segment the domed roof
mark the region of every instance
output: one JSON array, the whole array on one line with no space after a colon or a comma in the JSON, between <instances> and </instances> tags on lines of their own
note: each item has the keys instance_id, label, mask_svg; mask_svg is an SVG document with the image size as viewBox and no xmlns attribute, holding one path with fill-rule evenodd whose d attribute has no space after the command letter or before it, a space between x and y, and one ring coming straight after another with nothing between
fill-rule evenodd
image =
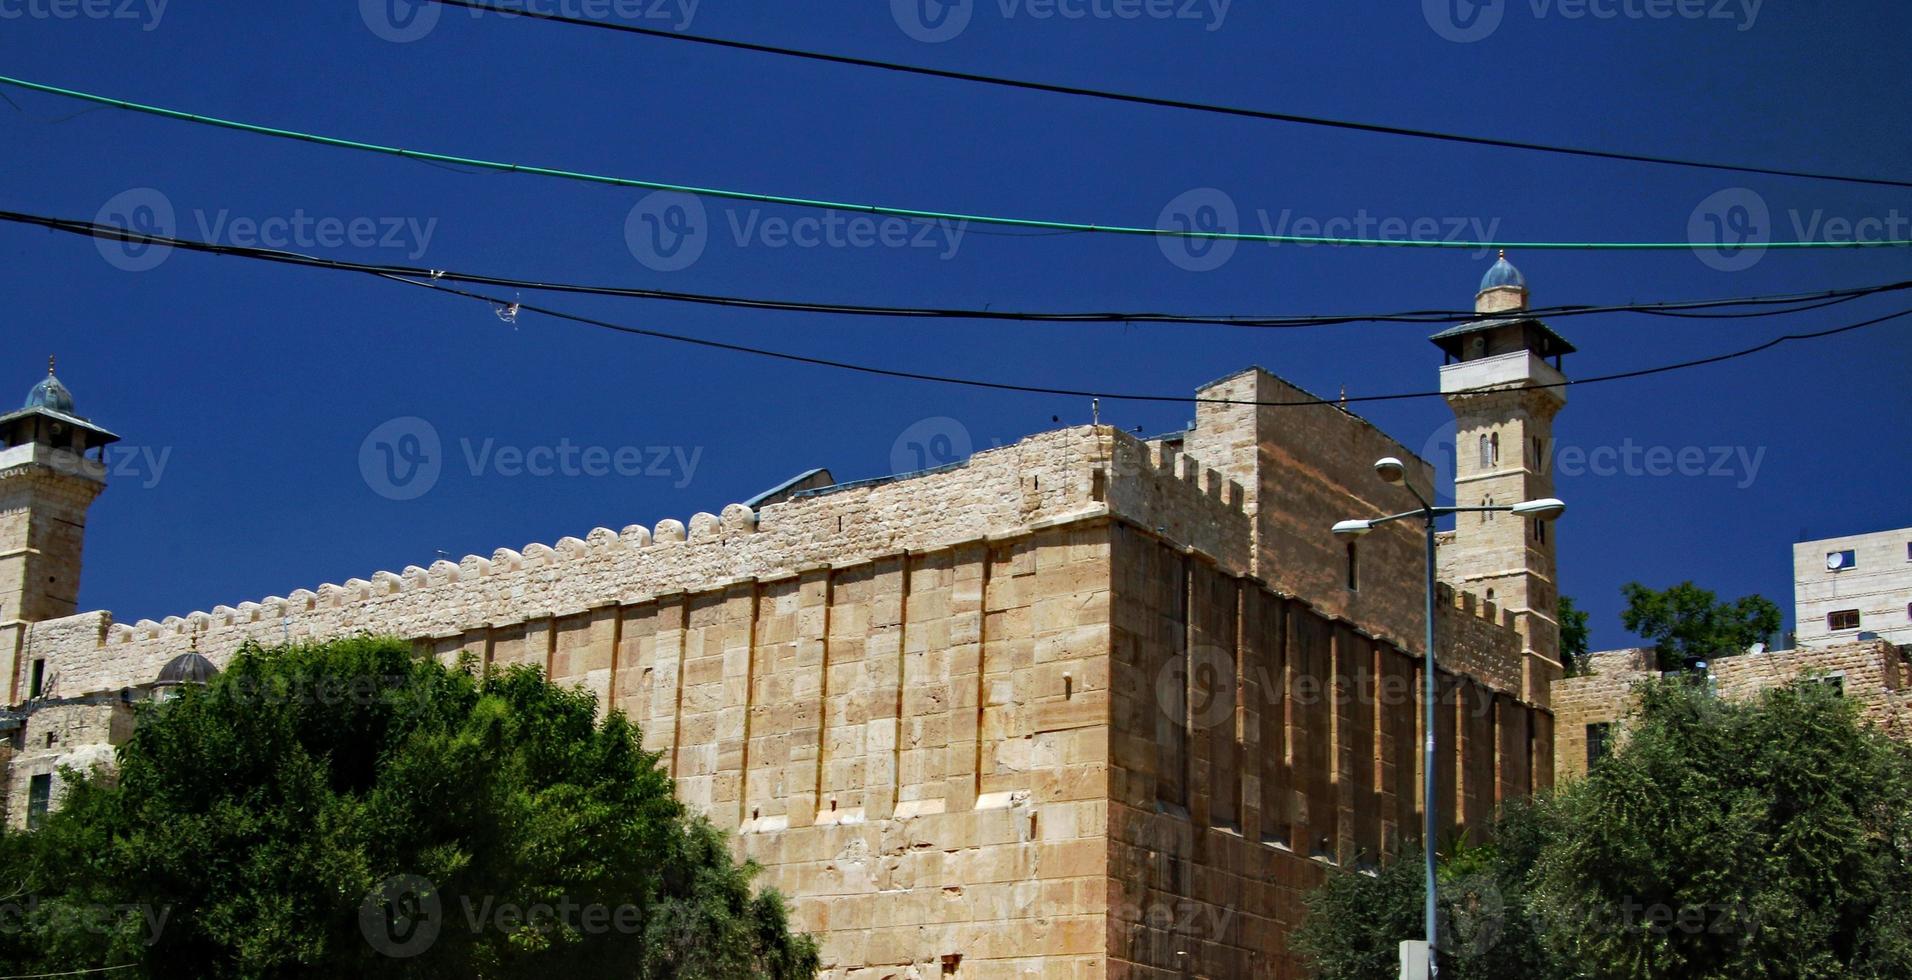
<instances>
[{"instance_id":1,"label":"domed roof","mask_svg":"<svg viewBox=\"0 0 1912 980\"><path fill-rule=\"evenodd\" d=\"M1527 284L1522 273L1508 261L1504 249L1495 263L1487 272L1481 282L1478 292L1484 292L1491 289L1509 287L1526 290Z\"/></svg>"},{"instance_id":2,"label":"domed roof","mask_svg":"<svg viewBox=\"0 0 1912 980\"><path fill-rule=\"evenodd\" d=\"M72 414L74 410L74 401L70 390L49 371L49 375L31 389L23 407L27 409L43 408L66 414Z\"/></svg>"},{"instance_id":3,"label":"domed roof","mask_svg":"<svg viewBox=\"0 0 1912 980\"><path fill-rule=\"evenodd\" d=\"M218 672L212 663L204 656L196 652L189 652L175 657L164 666L154 682L156 686L174 686L184 684L204 684L210 681Z\"/></svg>"}]
</instances>

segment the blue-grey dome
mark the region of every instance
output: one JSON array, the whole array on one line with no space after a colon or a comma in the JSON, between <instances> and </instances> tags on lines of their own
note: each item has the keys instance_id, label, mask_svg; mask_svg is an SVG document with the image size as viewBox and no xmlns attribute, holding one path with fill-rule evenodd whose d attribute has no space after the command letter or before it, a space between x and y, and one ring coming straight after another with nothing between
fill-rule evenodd
<instances>
[{"instance_id":1,"label":"blue-grey dome","mask_svg":"<svg viewBox=\"0 0 1912 980\"><path fill-rule=\"evenodd\" d=\"M219 672L206 657L194 651L176 656L163 667L155 682L155 686L165 687L186 684L206 684Z\"/></svg>"},{"instance_id":2,"label":"blue-grey dome","mask_svg":"<svg viewBox=\"0 0 1912 980\"><path fill-rule=\"evenodd\" d=\"M1503 250L1496 262L1487 272L1481 282L1478 292L1484 292L1493 288L1511 287L1526 290L1527 284L1521 272L1508 261Z\"/></svg>"},{"instance_id":3,"label":"blue-grey dome","mask_svg":"<svg viewBox=\"0 0 1912 980\"><path fill-rule=\"evenodd\" d=\"M29 409L42 408L72 415L74 408L74 401L70 390L50 373L47 377L34 386L27 397L24 407Z\"/></svg>"}]
</instances>

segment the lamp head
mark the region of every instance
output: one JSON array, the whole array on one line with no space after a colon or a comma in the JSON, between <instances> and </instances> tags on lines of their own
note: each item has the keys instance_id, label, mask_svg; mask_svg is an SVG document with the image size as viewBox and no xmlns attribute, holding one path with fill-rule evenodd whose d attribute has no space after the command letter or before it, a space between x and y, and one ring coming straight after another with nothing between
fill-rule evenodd
<instances>
[{"instance_id":1,"label":"lamp head","mask_svg":"<svg viewBox=\"0 0 1912 980\"><path fill-rule=\"evenodd\" d=\"M1339 539L1351 541L1367 534L1373 529L1372 521L1362 520L1345 520L1335 524L1332 529L1332 533Z\"/></svg>"},{"instance_id":2,"label":"lamp head","mask_svg":"<svg viewBox=\"0 0 1912 980\"><path fill-rule=\"evenodd\" d=\"M1564 502L1556 498L1544 498L1517 503L1511 507L1511 512L1517 515L1545 520L1555 520L1562 516L1566 508Z\"/></svg>"},{"instance_id":3,"label":"lamp head","mask_svg":"<svg viewBox=\"0 0 1912 980\"><path fill-rule=\"evenodd\" d=\"M1399 458L1389 456L1378 460L1374 464L1374 469L1381 479L1388 484L1399 484L1403 482L1405 475L1405 466Z\"/></svg>"}]
</instances>

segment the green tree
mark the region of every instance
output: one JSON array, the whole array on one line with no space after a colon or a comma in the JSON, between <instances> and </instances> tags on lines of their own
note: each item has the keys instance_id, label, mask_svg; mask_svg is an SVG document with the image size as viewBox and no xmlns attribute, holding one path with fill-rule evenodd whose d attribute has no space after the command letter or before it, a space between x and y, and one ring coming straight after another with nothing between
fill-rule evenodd
<instances>
[{"instance_id":1,"label":"green tree","mask_svg":"<svg viewBox=\"0 0 1912 980\"><path fill-rule=\"evenodd\" d=\"M1545 947L1529 907L1527 880L1549 834L1546 810L1515 801L1504 809L1490 844L1471 846L1459 842L1447 847L1437 870L1438 951L1441 977L1451 980L1566 980L1572 976ZM1338 871L1307 897L1307 916L1295 937L1296 948L1308 959L1317 980L1368 980L1397 976L1401 941L1424 938L1424 866L1420 851L1403 853L1374 875Z\"/></svg>"},{"instance_id":2,"label":"green tree","mask_svg":"<svg viewBox=\"0 0 1912 980\"><path fill-rule=\"evenodd\" d=\"M1715 593L1685 581L1664 590L1653 590L1633 581L1621 589L1628 606L1621 615L1624 628L1654 643L1661 670L1678 670L1692 661L1743 653L1750 645L1768 639L1781 625L1781 612L1773 602L1759 595L1750 595L1728 603L1719 601Z\"/></svg>"},{"instance_id":3,"label":"green tree","mask_svg":"<svg viewBox=\"0 0 1912 980\"><path fill-rule=\"evenodd\" d=\"M671 784L620 713L598 720L593 696L551 685L530 667L482 673L417 657L399 641L366 638L276 650L246 649L209 686L145 708L111 778L83 778L40 831L0 846L8 880L30 896L6 973L128 964L147 977L592 977L810 980L818 966L814 943L789 933L784 904L774 892L751 893L752 866L734 863L721 834L674 801Z\"/></svg>"},{"instance_id":4,"label":"green tree","mask_svg":"<svg viewBox=\"0 0 1912 980\"><path fill-rule=\"evenodd\" d=\"M1589 614L1577 608L1571 597L1562 594L1557 600L1557 617L1564 674L1569 677L1578 676L1586 672L1589 649Z\"/></svg>"},{"instance_id":5,"label":"green tree","mask_svg":"<svg viewBox=\"0 0 1912 980\"><path fill-rule=\"evenodd\" d=\"M1643 684L1628 739L1587 776L1533 802L1506 805L1488 846L1450 849L1440 869L1443 977L1491 977L1509 980L1740 980L1751 977L1883 979L1912 977L1912 747L1860 721L1856 707L1823 684L1805 680L1743 704L1719 701L1699 685L1674 680ZM1422 871L1418 855L1405 854L1375 876L1339 872L1307 898L1309 914L1295 940L1323 980L1364 980L1395 975L1398 942L1422 935Z\"/></svg>"},{"instance_id":6,"label":"green tree","mask_svg":"<svg viewBox=\"0 0 1912 980\"><path fill-rule=\"evenodd\" d=\"M1674 681L1641 686L1642 703L1625 744L1584 779L1568 786L1548 804L1554 828L1572 828L1548 840L1531 875L1532 906L1552 948L1597 980L1748 977L1901 978L1912 976L1912 749L1859 721L1856 707L1824 685L1809 681L1766 692L1755 704L1716 700L1700 686Z\"/></svg>"}]
</instances>

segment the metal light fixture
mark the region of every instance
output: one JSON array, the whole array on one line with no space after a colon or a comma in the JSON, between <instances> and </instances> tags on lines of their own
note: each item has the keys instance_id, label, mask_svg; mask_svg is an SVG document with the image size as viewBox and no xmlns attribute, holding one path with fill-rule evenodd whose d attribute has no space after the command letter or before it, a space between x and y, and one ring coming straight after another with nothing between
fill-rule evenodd
<instances>
[{"instance_id":1,"label":"metal light fixture","mask_svg":"<svg viewBox=\"0 0 1912 980\"><path fill-rule=\"evenodd\" d=\"M1437 869L1435 845L1438 820L1437 750L1434 720L1438 713L1435 620L1436 582L1436 519L1456 513L1507 512L1539 520L1555 520L1565 513L1566 503L1554 497L1524 501L1514 505L1467 506L1435 506L1406 480L1406 466L1399 458L1388 456L1375 461L1373 469L1386 484L1405 486L1420 506L1416 509L1379 518L1342 520L1330 529L1335 537L1350 543L1372 532L1379 525L1411 517L1420 517L1424 524L1425 554L1425 633L1424 708L1424 792L1425 918L1427 977L1437 976Z\"/></svg>"}]
</instances>

